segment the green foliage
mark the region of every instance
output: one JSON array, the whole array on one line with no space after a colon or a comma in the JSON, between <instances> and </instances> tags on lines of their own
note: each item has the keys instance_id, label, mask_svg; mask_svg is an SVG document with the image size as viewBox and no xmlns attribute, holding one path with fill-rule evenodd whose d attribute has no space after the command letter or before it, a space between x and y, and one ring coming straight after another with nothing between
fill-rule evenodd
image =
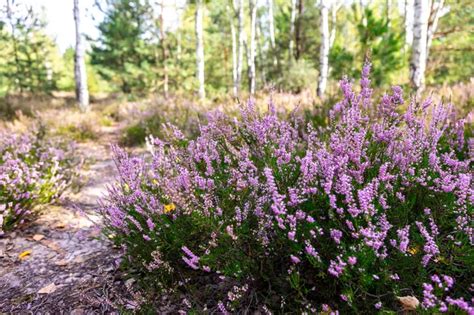
<instances>
[{"instance_id":1,"label":"green foliage","mask_svg":"<svg viewBox=\"0 0 474 315\"><path fill-rule=\"evenodd\" d=\"M440 19L439 23L438 36L435 35L431 49L428 65L427 74L427 82L433 84L452 84L461 81L468 81L473 77L474 71L474 55L473 51L474 43L474 35L472 31L472 25L474 25L474 8L469 0L445 1L450 11Z\"/></svg>"},{"instance_id":2,"label":"green foliage","mask_svg":"<svg viewBox=\"0 0 474 315\"><path fill-rule=\"evenodd\" d=\"M41 127L39 129L25 134L8 133L0 132L0 234L14 228L19 224L34 217L36 206L49 203L59 198L64 191L70 184L77 171L79 166L73 155L73 144L45 139L45 129Z\"/></svg>"},{"instance_id":3,"label":"green foliage","mask_svg":"<svg viewBox=\"0 0 474 315\"><path fill-rule=\"evenodd\" d=\"M99 74L119 87L123 93L138 92L143 92L150 88L153 76L153 67L155 60L152 49L147 43L147 37L150 27L148 20L151 13L151 8L148 2L136 0L131 1L127 0L115 0L110 2L106 10L106 15L103 21L98 26L101 35L97 42L92 46L92 64L98 66Z\"/></svg>"},{"instance_id":4,"label":"green foliage","mask_svg":"<svg viewBox=\"0 0 474 315\"><path fill-rule=\"evenodd\" d=\"M0 27L0 46L2 49L2 62L0 62L0 83L6 91L17 92L49 92L56 88L58 51L52 39L46 35L45 31L46 23L31 7L24 7L19 4L7 2L2 8L4 16L2 16L2 27ZM7 32L7 25L9 29Z\"/></svg>"},{"instance_id":5,"label":"green foliage","mask_svg":"<svg viewBox=\"0 0 474 315\"><path fill-rule=\"evenodd\" d=\"M242 121L217 112L210 114L207 124L202 124L196 137L188 137L172 126L167 126L161 138L149 142L150 155L145 158L129 156L123 149L113 149L121 179L111 188L101 210L106 226L105 231L117 245L125 249L124 266L133 271L152 304L165 291L169 296L182 298L183 291L197 311L240 312L246 309L262 311L264 306L274 312L324 312L330 309L348 313L394 312L401 309L396 297L408 294L418 297L429 311L436 312L444 306L451 311L459 311L451 300L465 301L471 297L466 290L474 273L471 252L472 180L469 149L464 137L463 121L454 119L451 107L440 105L428 110L430 102L411 103L404 113L397 107L405 102L399 86L378 100L369 91L369 77L363 77L361 94L352 90L349 80L341 82L345 99L337 103L326 121L313 120L316 129L299 119L279 119L271 105L268 113L260 114L252 101L242 111ZM438 275L451 277L454 282L435 291L433 306L426 288ZM370 72L367 64L363 73Z\"/></svg>"},{"instance_id":6,"label":"green foliage","mask_svg":"<svg viewBox=\"0 0 474 315\"><path fill-rule=\"evenodd\" d=\"M344 75L354 77L367 57L369 57L374 66L374 70L372 78L377 86L392 84L394 75L407 64L404 60L403 45L403 36L393 25L395 20L390 27L386 17L379 17L375 9L368 7L361 9L355 3L352 7L352 13L351 18L356 26L356 34L357 41L354 47L355 53L349 45L349 48L344 46L344 42L338 41L330 52L330 64L333 69L331 73L333 78L339 78Z\"/></svg>"},{"instance_id":7,"label":"green foliage","mask_svg":"<svg viewBox=\"0 0 474 315\"><path fill-rule=\"evenodd\" d=\"M294 93L298 93L305 89L309 89L312 88L317 79L317 72L314 67L305 60L301 58L300 60L294 61L286 65L287 69L282 73L284 73L276 82L278 87L283 90L289 91Z\"/></svg>"},{"instance_id":8,"label":"green foliage","mask_svg":"<svg viewBox=\"0 0 474 315\"><path fill-rule=\"evenodd\" d=\"M57 89L61 91L68 91L72 92L75 91L74 66L74 48L69 48L62 54L62 66L58 75L57 85ZM93 94L103 92L108 92L112 91L110 83L103 79L97 72L98 72L97 68L92 65L90 61L90 55L86 55L86 62L87 80L89 93Z\"/></svg>"}]
</instances>

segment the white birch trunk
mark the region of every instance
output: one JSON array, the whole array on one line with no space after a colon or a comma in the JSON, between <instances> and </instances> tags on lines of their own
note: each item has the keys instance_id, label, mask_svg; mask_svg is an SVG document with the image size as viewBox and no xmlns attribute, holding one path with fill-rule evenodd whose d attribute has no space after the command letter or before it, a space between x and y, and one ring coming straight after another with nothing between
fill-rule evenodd
<instances>
[{"instance_id":1,"label":"white birch trunk","mask_svg":"<svg viewBox=\"0 0 474 315\"><path fill-rule=\"evenodd\" d=\"M263 55L262 38L262 34L263 34L262 30L263 28L261 19L258 19L256 29L256 56L257 64L261 66L259 67L258 71L261 79L261 81L265 87L266 81L266 74L265 67L261 65L263 65L264 56Z\"/></svg>"},{"instance_id":2,"label":"white birch trunk","mask_svg":"<svg viewBox=\"0 0 474 315\"><path fill-rule=\"evenodd\" d=\"M290 35L289 44L289 54L290 60L294 60L294 42L295 32L296 12L296 0L291 0L290 22L290 32L289 37Z\"/></svg>"},{"instance_id":3,"label":"white birch trunk","mask_svg":"<svg viewBox=\"0 0 474 315\"><path fill-rule=\"evenodd\" d=\"M330 49L334 44L336 36L337 18L337 12L339 9L341 5L338 1L333 1L331 9L331 24L330 41L330 45L329 43Z\"/></svg>"},{"instance_id":4,"label":"white birch trunk","mask_svg":"<svg viewBox=\"0 0 474 315\"><path fill-rule=\"evenodd\" d=\"M437 29L439 20L440 18L449 12L449 8L444 6L444 0L438 0L432 4L430 17L428 25L427 38L427 58L428 60L429 53L434 35Z\"/></svg>"},{"instance_id":5,"label":"white birch trunk","mask_svg":"<svg viewBox=\"0 0 474 315\"><path fill-rule=\"evenodd\" d=\"M233 16L229 7L230 6L226 6L226 9L229 16L229 20L231 33L232 47L232 69L233 89L233 93L234 97L238 97L238 86L237 65L237 45L236 32L234 23Z\"/></svg>"},{"instance_id":6,"label":"white birch trunk","mask_svg":"<svg viewBox=\"0 0 474 315\"><path fill-rule=\"evenodd\" d=\"M174 7L175 5L175 10L177 18L176 40L176 46L177 44L176 52L176 56L178 61L182 60L181 59L182 52L181 43L181 18L182 10L178 5L178 0L175 0Z\"/></svg>"},{"instance_id":7,"label":"white birch trunk","mask_svg":"<svg viewBox=\"0 0 474 315\"><path fill-rule=\"evenodd\" d=\"M321 34L320 59L319 79L318 82L317 95L323 99L325 92L327 84L329 68L329 60L330 38L328 21L329 19L329 0L321 0L320 7L321 16L320 27Z\"/></svg>"},{"instance_id":8,"label":"white birch trunk","mask_svg":"<svg viewBox=\"0 0 474 315\"><path fill-rule=\"evenodd\" d=\"M161 0L160 5L161 5L161 9L159 18L160 26L160 39L162 51L163 65L163 89L164 97L168 99L169 83L169 77L167 64L168 54L168 50L166 40L166 36L164 20L164 12L165 8L164 5L163 0Z\"/></svg>"},{"instance_id":9,"label":"white birch trunk","mask_svg":"<svg viewBox=\"0 0 474 315\"><path fill-rule=\"evenodd\" d=\"M252 95L255 93L256 83L255 54L256 56L256 18L257 8L255 0L249 0L250 10L250 34L249 57L249 91Z\"/></svg>"},{"instance_id":10,"label":"white birch trunk","mask_svg":"<svg viewBox=\"0 0 474 315\"><path fill-rule=\"evenodd\" d=\"M422 91L424 87L426 66L428 53L427 48L428 22L430 9L428 0L415 0L414 5L414 12L415 10L414 21L413 44L410 65L410 80L412 85L418 92Z\"/></svg>"},{"instance_id":11,"label":"white birch trunk","mask_svg":"<svg viewBox=\"0 0 474 315\"><path fill-rule=\"evenodd\" d=\"M199 87L198 94L200 99L205 99L205 90L204 57L203 29L203 7L202 0L197 0L196 6L195 19L196 48L196 56L197 74L197 78L199 83Z\"/></svg>"},{"instance_id":12,"label":"white birch trunk","mask_svg":"<svg viewBox=\"0 0 474 315\"><path fill-rule=\"evenodd\" d=\"M79 0L74 0L74 7L73 11L74 15L75 25L76 42L75 49L75 68L74 72L75 76L76 92L76 99L78 103L80 110L84 112L89 110L89 95L87 83L87 75L85 61L84 59L85 51L81 30L81 22L80 15Z\"/></svg>"},{"instance_id":13,"label":"white birch trunk","mask_svg":"<svg viewBox=\"0 0 474 315\"><path fill-rule=\"evenodd\" d=\"M411 46L412 46L413 42L413 30L414 8L414 0L405 0L404 7L404 15L405 37L405 47L406 49Z\"/></svg>"},{"instance_id":14,"label":"white birch trunk","mask_svg":"<svg viewBox=\"0 0 474 315\"><path fill-rule=\"evenodd\" d=\"M273 65L276 66L278 62L277 63L276 52L276 45L275 34L274 19L273 4L273 0L268 0L267 4L268 8L269 28L270 44L273 56Z\"/></svg>"},{"instance_id":15,"label":"white birch trunk","mask_svg":"<svg viewBox=\"0 0 474 315\"><path fill-rule=\"evenodd\" d=\"M237 68L237 93L241 92L240 91L240 87L242 79L242 75L244 58L244 50L245 46L244 41L245 41L244 22L244 0L238 0L238 45Z\"/></svg>"}]
</instances>

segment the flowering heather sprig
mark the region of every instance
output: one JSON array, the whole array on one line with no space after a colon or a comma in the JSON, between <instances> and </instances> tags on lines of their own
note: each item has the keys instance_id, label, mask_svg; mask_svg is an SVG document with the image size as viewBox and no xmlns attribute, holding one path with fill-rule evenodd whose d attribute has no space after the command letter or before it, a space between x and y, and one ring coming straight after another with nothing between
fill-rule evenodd
<instances>
[{"instance_id":1,"label":"flowering heather sprig","mask_svg":"<svg viewBox=\"0 0 474 315\"><path fill-rule=\"evenodd\" d=\"M68 186L77 169L73 169L78 166L72 158L74 143L68 146L56 141L49 141L44 138L44 130L40 129L32 132L21 134L0 132L0 235L7 230L13 229L17 224L21 223L33 214L35 205L48 203L57 199Z\"/></svg>"},{"instance_id":2,"label":"flowering heather sprig","mask_svg":"<svg viewBox=\"0 0 474 315\"><path fill-rule=\"evenodd\" d=\"M111 187L101 207L107 228L116 235L116 242L127 245L131 261L139 267L153 260L151 253L159 249L161 261L168 263L179 277L171 275L169 269L159 267L154 274L169 280L202 273L258 283L263 287L279 288L280 304L271 305L282 312L306 299L308 304L296 306L307 311L315 300L339 307L341 294L351 301L341 310L374 312L374 307L388 308L393 302L379 297L381 292L410 288L423 301L423 306L434 312L449 307L465 309L469 299L462 288L470 285L458 274L470 272L463 256L474 243L473 210L474 192L472 176L472 140L460 138L465 125L452 115L452 107L427 101L405 101L401 87L394 87L379 100L375 100L370 83L370 64L363 67L360 94L346 77L340 82L343 98L330 111L327 127L299 124L280 118L274 109L261 115L252 100L242 111L242 119L232 119L219 112L209 115L207 124L201 125L199 134L190 140L175 130L164 140L149 138L150 159L129 157L123 150L113 148L121 180ZM427 270L443 270L442 275L432 278ZM334 294L330 297L320 293L329 286ZM348 280L354 293L342 292ZM282 279L290 279L291 287L282 286ZM165 205L176 205L173 211L163 211ZM450 265L447 261L456 261L456 268ZM143 233L152 239L148 242L144 240ZM302 300L301 292L309 292ZM449 301L443 294L449 291ZM399 106L406 103L404 112Z\"/></svg>"},{"instance_id":3,"label":"flowering heather sprig","mask_svg":"<svg viewBox=\"0 0 474 315\"><path fill-rule=\"evenodd\" d=\"M195 270L199 269L199 262L200 258L193 253L185 246L184 247L183 245L182 250L188 257L184 256L182 258L185 263L190 267Z\"/></svg>"}]
</instances>

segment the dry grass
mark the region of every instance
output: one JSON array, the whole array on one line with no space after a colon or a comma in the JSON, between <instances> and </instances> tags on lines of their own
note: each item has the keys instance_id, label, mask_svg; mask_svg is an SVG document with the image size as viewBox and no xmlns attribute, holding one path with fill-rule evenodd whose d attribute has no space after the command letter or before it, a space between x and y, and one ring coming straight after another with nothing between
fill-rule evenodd
<instances>
[{"instance_id":1,"label":"dry grass","mask_svg":"<svg viewBox=\"0 0 474 315\"><path fill-rule=\"evenodd\" d=\"M39 122L45 125L52 134L80 141L95 140L101 126L110 126L118 122L130 128L132 135L134 131L142 143L143 133L160 133L160 126L166 122L170 122L183 129L185 133L194 133L202 122L206 121L206 112L217 110L238 118L241 107L248 101L248 96L244 92L240 98L235 98L230 95L205 101L193 100L186 95L176 95L167 99L159 95L133 101L127 100L124 96L110 95L95 95L91 102L91 111L87 113L80 113L76 107L73 93L61 93L50 95L33 96L29 95L14 95L0 99L0 127L18 131L26 131ZM262 112L266 111L271 100L279 114L284 116L295 109L308 112L312 116L320 115L339 99L328 97L324 102L316 96L313 90L305 90L299 94L283 93L267 89L256 94L254 100L257 108ZM436 100L451 101L463 116L473 110L474 102L474 78L470 81L451 86L429 87L424 94L430 95ZM329 91L329 95L339 95L335 91L338 87L332 86ZM138 141L131 139L131 145ZM380 94L382 89L374 92Z\"/></svg>"}]
</instances>

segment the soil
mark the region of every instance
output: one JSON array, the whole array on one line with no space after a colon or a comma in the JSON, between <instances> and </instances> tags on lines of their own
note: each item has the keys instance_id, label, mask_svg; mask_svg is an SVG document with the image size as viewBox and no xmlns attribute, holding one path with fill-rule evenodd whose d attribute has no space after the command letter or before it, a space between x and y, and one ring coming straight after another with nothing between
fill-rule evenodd
<instances>
[{"instance_id":1,"label":"soil","mask_svg":"<svg viewBox=\"0 0 474 315\"><path fill-rule=\"evenodd\" d=\"M119 250L113 247L100 233L101 221L96 211L99 199L106 193L106 186L114 181L116 174L114 163L111 158L110 143L117 143L120 126L103 127L97 141L78 144L78 154L87 161L81 172L81 178L86 182L78 192L69 191L54 205L49 205L43 208L37 220L26 225L0 239L0 313L68 314L115 313L122 309L133 308L134 303L123 277L116 265L120 256Z\"/></svg>"}]
</instances>

